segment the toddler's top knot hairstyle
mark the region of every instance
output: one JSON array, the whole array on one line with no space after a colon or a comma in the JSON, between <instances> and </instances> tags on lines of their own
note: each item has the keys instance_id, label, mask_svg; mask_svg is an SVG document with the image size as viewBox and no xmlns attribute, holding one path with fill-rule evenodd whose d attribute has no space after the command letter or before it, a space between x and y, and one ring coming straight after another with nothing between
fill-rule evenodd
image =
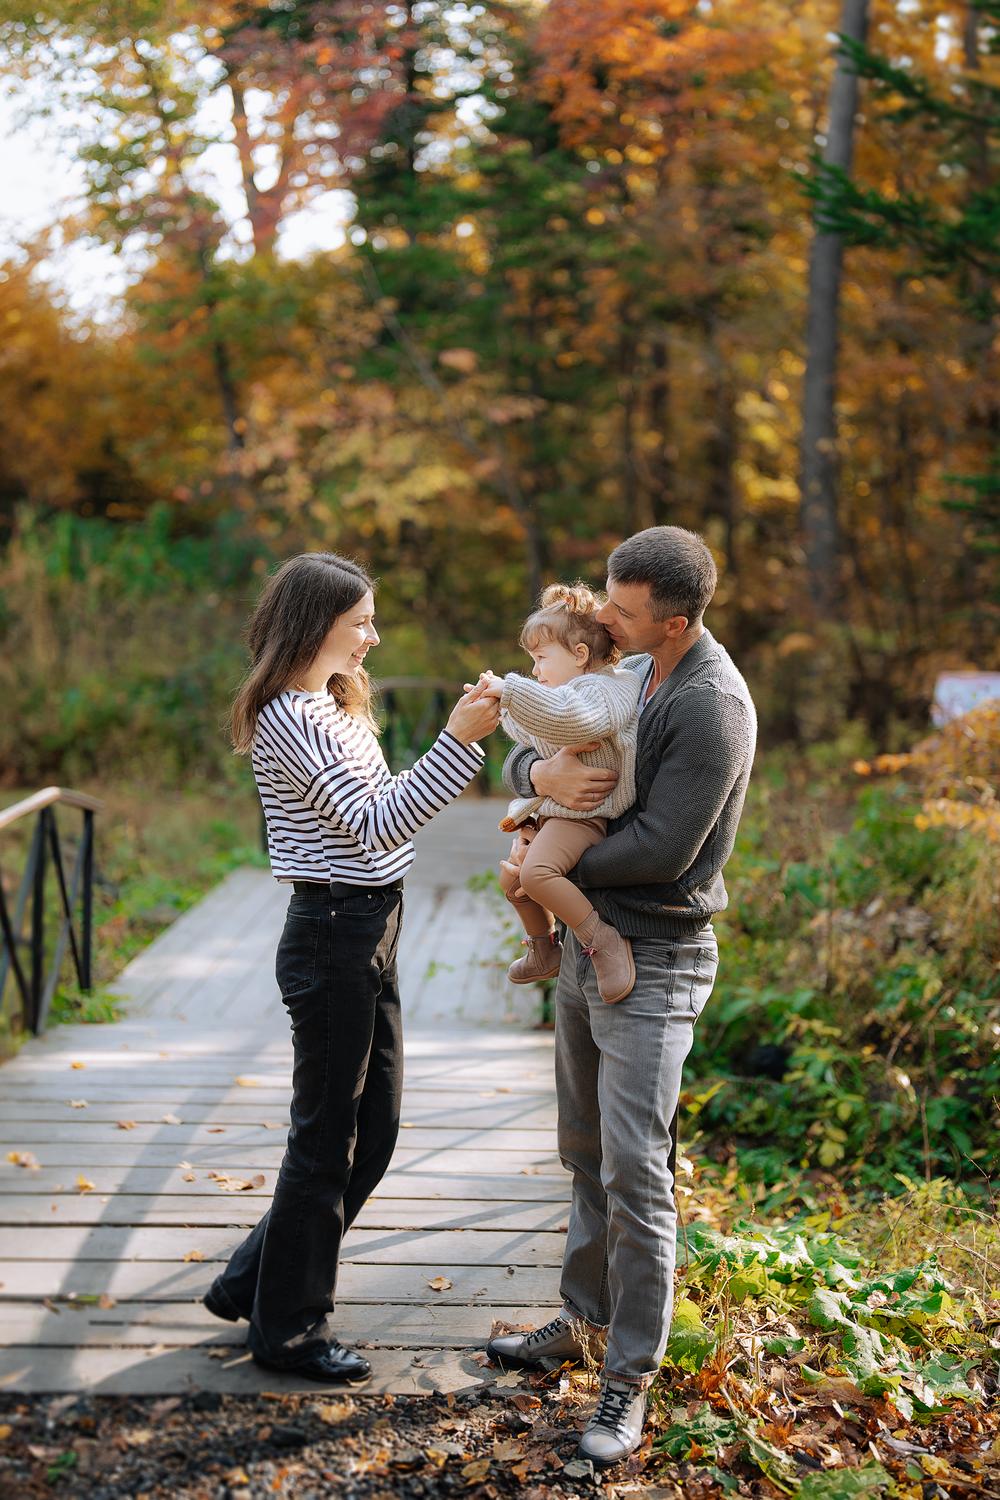
<instances>
[{"instance_id":1,"label":"toddler's top knot hairstyle","mask_svg":"<svg viewBox=\"0 0 1000 1500\"><path fill-rule=\"evenodd\" d=\"M555 642L571 650L578 644L584 643L590 650L589 667L614 665L621 659L621 652L612 640L604 625L597 620L596 614L605 601L604 596L596 594L585 584L579 581L572 585L554 584L544 588L538 607L525 621L518 643L529 652L544 642Z\"/></svg>"}]
</instances>

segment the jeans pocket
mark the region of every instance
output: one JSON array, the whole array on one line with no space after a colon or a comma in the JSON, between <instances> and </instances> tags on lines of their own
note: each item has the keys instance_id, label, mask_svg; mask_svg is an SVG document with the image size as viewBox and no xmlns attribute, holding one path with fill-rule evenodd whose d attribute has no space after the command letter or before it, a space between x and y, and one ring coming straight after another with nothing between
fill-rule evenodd
<instances>
[{"instance_id":1,"label":"jeans pocket","mask_svg":"<svg viewBox=\"0 0 1000 1500\"><path fill-rule=\"evenodd\" d=\"M320 914L308 915L290 912L286 917L275 960L275 977L283 999L308 989L315 983L316 976L321 922Z\"/></svg>"},{"instance_id":2,"label":"jeans pocket","mask_svg":"<svg viewBox=\"0 0 1000 1500\"><path fill-rule=\"evenodd\" d=\"M370 890L361 890L345 896L332 897L330 902L332 914L336 917L358 917L362 918L377 917L385 911L389 900L389 892L384 888L374 888Z\"/></svg>"},{"instance_id":3,"label":"jeans pocket","mask_svg":"<svg viewBox=\"0 0 1000 1500\"><path fill-rule=\"evenodd\" d=\"M718 947L714 932L709 929L688 939L677 939L673 956L673 982L671 986L669 1005L674 1013L696 1023L704 1009L713 989L718 966Z\"/></svg>"}]
</instances>

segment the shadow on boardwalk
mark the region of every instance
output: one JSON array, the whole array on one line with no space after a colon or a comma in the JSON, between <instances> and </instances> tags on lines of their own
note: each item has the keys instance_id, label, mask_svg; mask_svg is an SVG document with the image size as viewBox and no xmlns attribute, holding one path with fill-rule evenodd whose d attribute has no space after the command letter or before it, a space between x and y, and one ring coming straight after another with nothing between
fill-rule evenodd
<instances>
[{"instance_id":1,"label":"shadow on boardwalk","mask_svg":"<svg viewBox=\"0 0 1000 1500\"><path fill-rule=\"evenodd\" d=\"M243 1331L211 1319L198 1300L223 1260L266 1206L281 1158L287 1121L290 1053L286 1020L273 980L273 955L288 894L264 872L240 871L231 876L130 965L117 984L128 1000L125 1018L112 1026L57 1027L0 1070L2 1335L0 1387L12 1391L99 1391L131 1394L297 1388L292 1381L258 1372L242 1349ZM494 1318L530 1323L555 1302L569 1188L555 1153L551 1037L533 1028L538 993L507 986L497 955L503 937L494 904L467 889L468 877L493 864L503 842L495 827L501 803L467 797L423 831L407 892L401 975L408 1043L403 1128L391 1170L346 1239L338 1301L340 1334L373 1348L374 1391L413 1392L464 1388L484 1378L470 1351L480 1348ZM6 1161L8 1151L31 1152L40 1166L28 1170Z\"/></svg>"}]
</instances>

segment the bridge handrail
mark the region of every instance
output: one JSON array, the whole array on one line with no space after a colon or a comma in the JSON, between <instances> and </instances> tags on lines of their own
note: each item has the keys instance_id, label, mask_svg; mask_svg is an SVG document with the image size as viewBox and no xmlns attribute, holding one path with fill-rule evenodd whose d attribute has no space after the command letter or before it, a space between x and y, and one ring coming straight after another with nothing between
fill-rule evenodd
<instances>
[{"instance_id":1,"label":"bridge handrail","mask_svg":"<svg viewBox=\"0 0 1000 1500\"><path fill-rule=\"evenodd\" d=\"M51 785L0 811L0 831L22 818L30 815L56 803L61 803L84 811L97 812L102 810L104 805L101 800L86 793Z\"/></svg>"},{"instance_id":2,"label":"bridge handrail","mask_svg":"<svg viewBox=\"0 0 1000 1500\"><path fill-rule=\"evenodd\" d=\"M94 816L105 804L90 794L52 785L0 811L0 832L33 815L36 821L24 872L12 906L0 880L0 1007L9 976L13 976L21 1004L20 1023L36 1035L43 1031L59 979L65 948L69 944L79 988L86 992L92 988ZM67 873L55 813L56 806L68 806L83 813L83 829L71 875ZM50 863L57 881L60 916L50 961L46 964L46 878ZM78 900L82 906L79 935L74 921ZM29 934L24 936L24 919L30 905ZM22 950L26 949L31 963L22 963Z\"/></svg>"}]
</instances>

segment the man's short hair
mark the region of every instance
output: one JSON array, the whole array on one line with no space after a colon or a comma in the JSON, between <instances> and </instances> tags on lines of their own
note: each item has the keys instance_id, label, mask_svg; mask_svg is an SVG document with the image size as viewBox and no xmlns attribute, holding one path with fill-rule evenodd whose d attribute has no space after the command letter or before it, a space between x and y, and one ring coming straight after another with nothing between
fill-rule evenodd
<instances>
[{"instance_id":1,"label":"man's short hair","mask_svg":"<svg viewBox=\"0 0 1000 1500\"><path fill-rule=\"evenodd\" d=\"M608 559L609 580L622 584L647 584L650 591L650 612L657 621L678 615L686 616L690 625L699 623L717 588L717 569L709 548L698 534L676 526L656 526L644 530L628 538L615 548Z\"/></svg>"}]
</instances>

